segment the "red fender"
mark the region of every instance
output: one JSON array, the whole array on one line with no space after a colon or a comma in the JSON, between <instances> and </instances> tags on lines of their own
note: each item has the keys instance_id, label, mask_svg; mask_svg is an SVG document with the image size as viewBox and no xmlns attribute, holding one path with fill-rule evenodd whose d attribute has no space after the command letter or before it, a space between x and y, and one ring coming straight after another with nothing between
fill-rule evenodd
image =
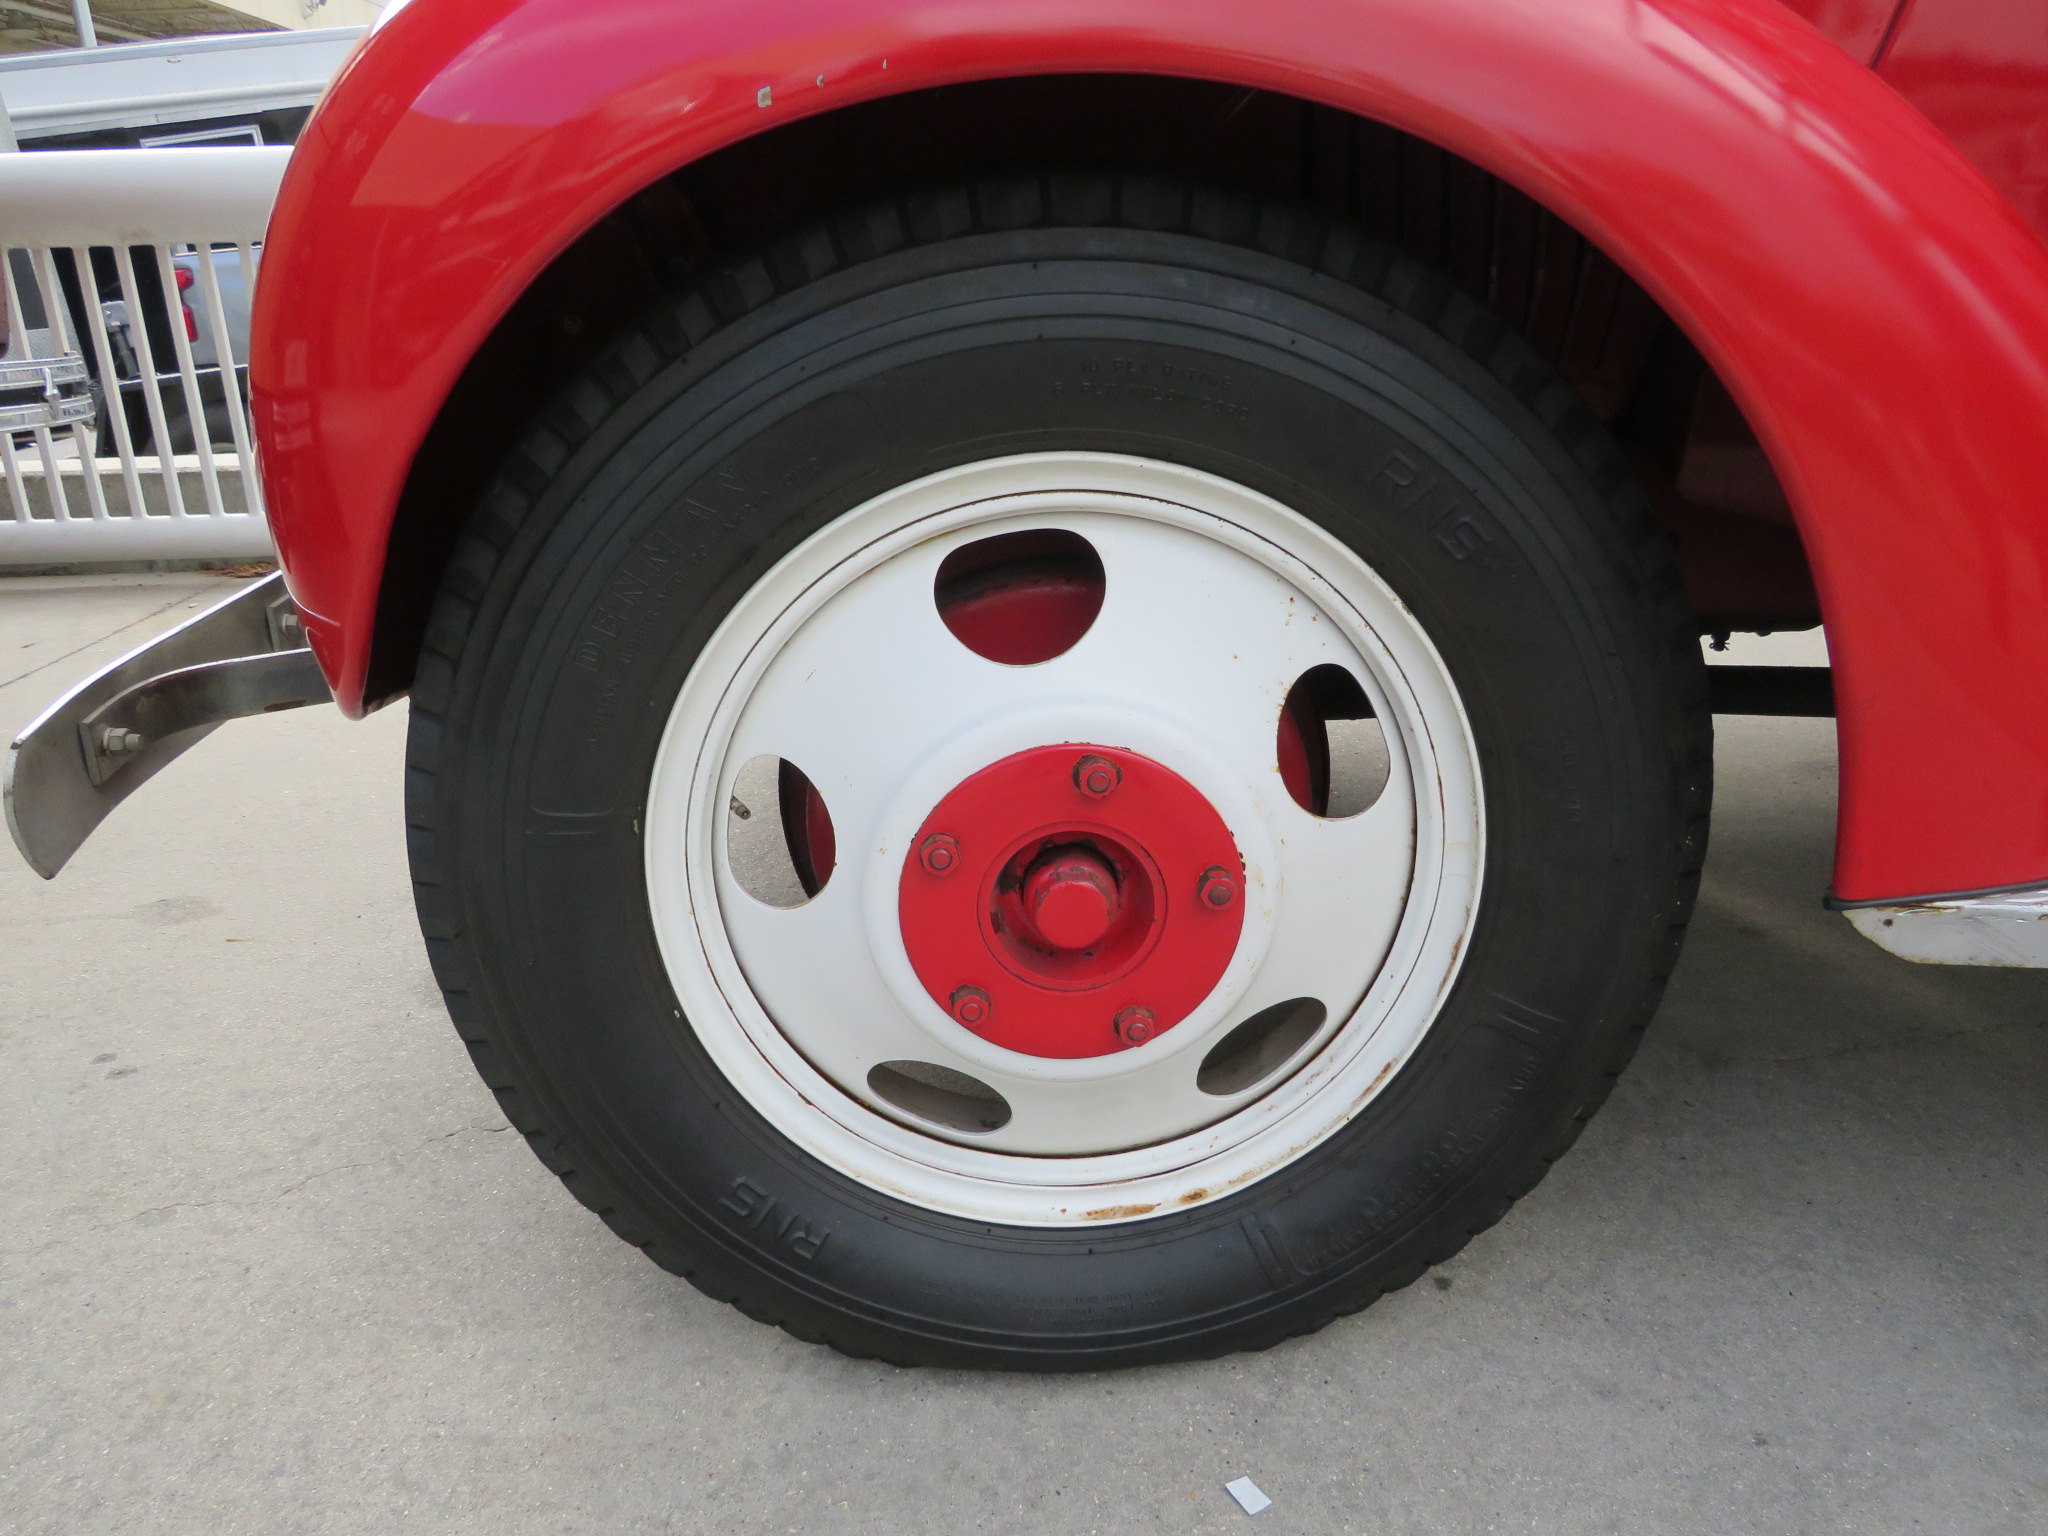
<instances>
[{"instance_id":1,"label":"red fender","mask_svg":"<svg viewBox=\"0 0 2048 1536\"><path fill-rule=\"evenodd\" d=\"M317 650L345 709L360 711L387 532L412 456L464 363L538 271L604 213L672 169L777 123L905 89L1045 72L1134 72L1205 78L1306 97L1395 125L1465 156L1549 205L1617 258L1689 332L1742 402L1785 484L1816 572L1837 671L1843 787L1834 890L1853 901L2048 882L2048 526L2038 490L2048 423L2048 252L1986 181L1890 89L1774 0L1175 0L821 0L769 6L754 0L426 0L395 15L336 81L293 159L271 229L253 358L259 429L278 545Z\"/></svg>"}]
</instances>

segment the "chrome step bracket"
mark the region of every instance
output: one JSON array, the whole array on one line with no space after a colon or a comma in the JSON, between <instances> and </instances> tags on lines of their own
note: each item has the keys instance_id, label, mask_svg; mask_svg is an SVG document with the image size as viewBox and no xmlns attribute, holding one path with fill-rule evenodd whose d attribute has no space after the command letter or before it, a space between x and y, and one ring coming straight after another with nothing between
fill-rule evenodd
<instances>
[{"instance_id":1,"label":"chrome step bracket","mask_svg":"<svg viewBox=\"0 0 2048 1536\"><path fill-rule=\"evenodd\" d=\"M1860 933L1893 954L1917 963L2024 968L2048 968L2048 888L2031 888L1983 895L1847 908L1843 914Z\"/></svg>"},{"instance_id":2,"label":"chrome step bracket","mask_svg":"<svg viewBox=\"0 0 2048 1536\"><path fill-rule=\"evenodd\" d=\"M105 667L45 709L9 746L1 792L10 833L27 862L44 878L53 878L106 816L146 781L227 719L331 701L331 695L303 638L303 625L278 573L262 578Z\"/></svg>"}]
</instances>

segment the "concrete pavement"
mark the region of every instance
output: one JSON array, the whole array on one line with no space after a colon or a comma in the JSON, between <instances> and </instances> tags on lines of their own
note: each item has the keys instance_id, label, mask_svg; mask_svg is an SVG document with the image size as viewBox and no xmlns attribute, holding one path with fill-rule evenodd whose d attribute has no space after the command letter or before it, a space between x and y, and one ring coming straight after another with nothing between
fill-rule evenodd
<instances>
[{"instance_id":1,"label":"concrete pavement","mask_svg":"<svg viewBox=\"0 0 2048 1536\"><path fill-rule=\"evenodd\" d=\"M1832 830L1833 729L1827 722L1722 720L1714 851L1687 958L1641 1057L1575 1152L1503 1222L1431 1278L1320 1334L1257 1356L1111 1376L1040 1379L892 1370L793 1342L659 1272L576 1205L505 1127L446 1024L412 925L398 809L402 708L355 725L317 709L228 726L121 809L53 885L0 857L0 1532L13 1533L1015 1533L1231 1532L1246 1522L1222 1484L1248 1472L1275 1502L1254 1529L1281 1533L2030 1533L2048 1529L2048 974L1921 969L1890 959L1819 909ZM16 727L73 678L224 587L208 577L0 580L0 724Z\"/></svg>"}]
</instances>

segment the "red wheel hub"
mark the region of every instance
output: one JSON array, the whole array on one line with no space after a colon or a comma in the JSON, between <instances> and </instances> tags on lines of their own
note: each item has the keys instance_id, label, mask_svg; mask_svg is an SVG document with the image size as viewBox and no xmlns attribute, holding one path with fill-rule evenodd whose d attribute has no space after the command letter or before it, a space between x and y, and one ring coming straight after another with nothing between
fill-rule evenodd
<instances>
[{"instance_id":1,"label":"red wheel hub","mask_svg":"<svg viewBox=\"0 0 2048 1536\"><path fill-rule=\"evenodd\" d=\"M899 914L907 953L928 994L965 1027L1005 1048L1045 1058L1088 1058L1140 1045L1183 1020L1213 990L1235 951L1243 924L1242 859L1219 813L1187 781L1153 760L1119 748L1073 745L1029 749L975 772L942 799L918 831L899 882Z\"/></svg>"}]
</instances>

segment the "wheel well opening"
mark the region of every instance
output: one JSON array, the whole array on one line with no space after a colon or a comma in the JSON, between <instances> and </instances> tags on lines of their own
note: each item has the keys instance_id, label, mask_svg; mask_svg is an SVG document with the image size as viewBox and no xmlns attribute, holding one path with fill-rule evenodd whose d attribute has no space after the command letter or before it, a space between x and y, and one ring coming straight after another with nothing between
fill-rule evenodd
<instances>
[{"instance_id":1,"label":"wheel well opening","mask_svg":"<svg viewBox=\"0 0 2048 1536\"><path fill-rule=\"evenodd\" d=\"M802 220L903 183L1053 161L1149 166L1306 201L1444 270L1523 333L1582 393L1627 449L1678 552L1680 571L1702 632L1809 628L1821 620L1810 569L1779 480L1738 405L1678 326L1615 262L1562 219L1480 167L1417 137L1349 113L1279 94L1194 79L1093 75L998 80L907 93L789 124L727 148L657 182L602 219L550 265L506 315L459 379L416 457L393 522L365 698L381 702L407 689L433 596L459 530L510 447L545 403L621 326L662 294Z\"/></svg>"}]
</instances>

